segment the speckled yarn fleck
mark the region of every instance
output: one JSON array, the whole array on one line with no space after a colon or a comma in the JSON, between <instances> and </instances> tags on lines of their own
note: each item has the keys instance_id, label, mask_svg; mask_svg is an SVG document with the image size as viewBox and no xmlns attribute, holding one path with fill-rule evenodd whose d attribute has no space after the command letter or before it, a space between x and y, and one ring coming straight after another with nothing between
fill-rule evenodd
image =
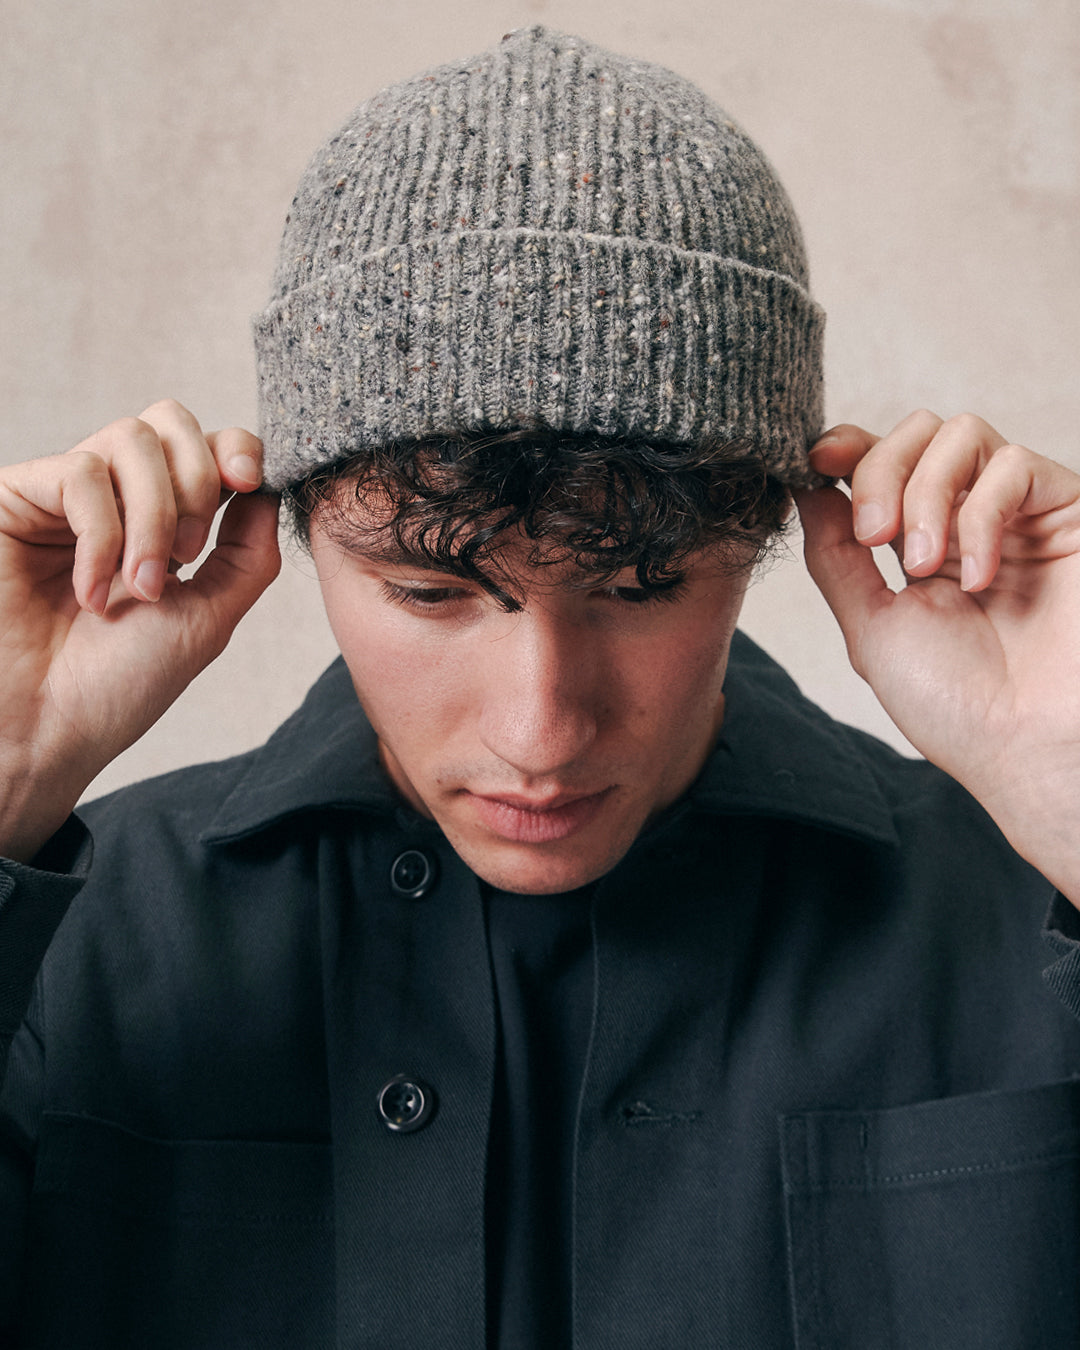
<instances>
[{"instance_id":1,"label":"speckled yarn fleck","mask_svg":"<svg viewBox=\"0 0 1080 1350\"><path fill-rule=\"evenodd\" d=\"M821 427L823 314L810 297L801 233L788 198L762 154L730 118L687 81L655 65L613 55L582 40L535 26L510 34L493 52L413 78L369 99L316 155L301 182L286 226L271 304L254 320L267 486L277 489L366 445L440 432L525 426L689 443L707 434L751 440L763 447L773 473L793 486L811 480L805 449Z\"/></svg>"}]
</instances>

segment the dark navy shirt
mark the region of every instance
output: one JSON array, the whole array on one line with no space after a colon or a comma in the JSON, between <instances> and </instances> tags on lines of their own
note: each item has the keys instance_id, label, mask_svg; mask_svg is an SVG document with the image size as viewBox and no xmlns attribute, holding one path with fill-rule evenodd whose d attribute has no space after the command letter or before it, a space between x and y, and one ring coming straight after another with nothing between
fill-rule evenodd
<instances>
[{"instance_id":1,"label":"dark navy shirt","mask_svg":"<svg viewBox=\"0 0 1080 1350\"><path fill-rule=\"evenodd\" d=\"M574 1141L591 1025L594 988L591 887L565 894L525 896L484 888L498 1026L498 1039L487 1183L489 1333L492 1345L500 1350L534 1350L571 1344L572 1220Z\"/></svg>"},{"instance_id":2,"label":"dark navy shirt","mask_svg":"<svg viewBox=\"0 0 1080 1350\"><path fill-rule=\"evenodd\" d=\"M471 1350L528 1337L581 1350L644 1350L685 1345L846 1350L1058 1350L1080 1339L1080 920L1056 900L1049 948L1039 935L1052 889L1010 850L976 803L946 777L826 718L752 643L734 644L721 739L697 783L594 888L585 902L489 895L435 827L403 809L378 765L375 741L340 662L315 686L304 706L257 752L141 784L86 808L34 867L0 866L0 1342L44 1350L434 1346Z\"/></svg>"}]
</instances>

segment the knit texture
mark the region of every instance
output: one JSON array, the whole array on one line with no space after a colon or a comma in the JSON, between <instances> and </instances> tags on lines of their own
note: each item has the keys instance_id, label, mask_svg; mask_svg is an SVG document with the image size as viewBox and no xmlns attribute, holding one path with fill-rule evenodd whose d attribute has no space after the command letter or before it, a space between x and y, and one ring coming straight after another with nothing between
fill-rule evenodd
<instances>
[{"instance_id":1,"label":"knit texture","mask_svg":"<svg viewBox=\"0 0 1080 1350\"><path fill-rule=\"evenodd\" d=\"M580 39L535 26L511 34L492 52L415 77L368 100L315 156L301 181L286 227L271 302L254 323L267 486L278 489L367 445L448 432L523 427L690 443L708 435L758 444L774 474L793 486L813 481L805 451L821 428L823 311L810 299L802 236L789 199L763 155L728 115L682 78L655 65L611 54Z\"/></svg>"}]
</instances>

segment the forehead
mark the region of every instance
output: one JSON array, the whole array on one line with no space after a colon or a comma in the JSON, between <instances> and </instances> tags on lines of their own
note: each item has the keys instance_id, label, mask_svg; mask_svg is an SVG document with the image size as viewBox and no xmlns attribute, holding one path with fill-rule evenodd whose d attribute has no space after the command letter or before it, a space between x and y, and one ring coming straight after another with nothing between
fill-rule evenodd
<instances>
[{"instance_id":1,"label":"forehead","mask_svg":"<svg viewBox=\"0 0 1080 1350\"><path fill-rule=\"evenodd\" d=\"M406 531L401 536L376 518L351 514L326 529L315 517L311 526L311 544L316 557L327 548L377 570L423 576L446 576L477 581L493 591L519 600L528 590L579 589L626 574L628 585L635 575L635 562L619 555L605 568L591 553L584 565L566 544L528 538L517 525L486 538L481 530L463 531L451 549L434 554Z\"/></svg>"},{"instance_id":2,"label":"forehead","mask_svg":"<svg viewBox=\"0 0 1080 1350\"><path fill-rule=\"evenodd\" d=\"M401 502L380 489L357 491L355 484L339 483L328 497L310 513L309 536L313 545L329 546L358 559L383 565L470 575L479 566L512 575L520 571L564 572L567 577L609 575L636 562L619 543L623 532L618 514L608 521L609 548L596 529L587 532L569 510L544 522L545 528L532 530L515 515L480 509L465 499L458 505L452 496L434 500L417 496ZM610 554L610 567L604 558L605 551ZM648 539L640 541L644 553Z\"/></svg>"},{"instance_id":3,"label":"forehead","mask_svg":"<svg viewBox=\"0 0 1080 1350\"><path fill-rule=\"evenodd\" d=\"M314 547L375 563L469 578L503 601L511 600L518 578L532 585L581 585L630 573L649 591L669 589L699 562L713 561L724 574L747 572L761 553L772 525L763 523L774 502L765 499L761 465L737 446L669 449L566 439L553 443L517 439L512 445L492 438L444 447L422 444L375 447L345 462L336 476L313 483L311 496L297 495L301 533Z\"/></svg>"}]
</instances>

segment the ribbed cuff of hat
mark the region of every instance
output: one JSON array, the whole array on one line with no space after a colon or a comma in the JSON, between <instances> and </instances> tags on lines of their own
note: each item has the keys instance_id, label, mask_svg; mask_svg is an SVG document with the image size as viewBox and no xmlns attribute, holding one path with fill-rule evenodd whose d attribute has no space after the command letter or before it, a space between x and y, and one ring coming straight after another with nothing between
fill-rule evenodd
<instances>
[{"instance_id":1,"label":"ribbed cuff of hat","mask_svg":"<svg viewBox=\"0 0 1080 1350\"><path fill-rule=\"evenodd\" d=\"M820 431L823 313L797 281L735 260L622 237L522 229L445 234L377 251L290 292L255 319L267 486L276 490L367 445L449 432L521 427L691 443L708 436L757 444L774 475L794 487L813 482L805 451Z\"/></svg>"}]
</instances>

